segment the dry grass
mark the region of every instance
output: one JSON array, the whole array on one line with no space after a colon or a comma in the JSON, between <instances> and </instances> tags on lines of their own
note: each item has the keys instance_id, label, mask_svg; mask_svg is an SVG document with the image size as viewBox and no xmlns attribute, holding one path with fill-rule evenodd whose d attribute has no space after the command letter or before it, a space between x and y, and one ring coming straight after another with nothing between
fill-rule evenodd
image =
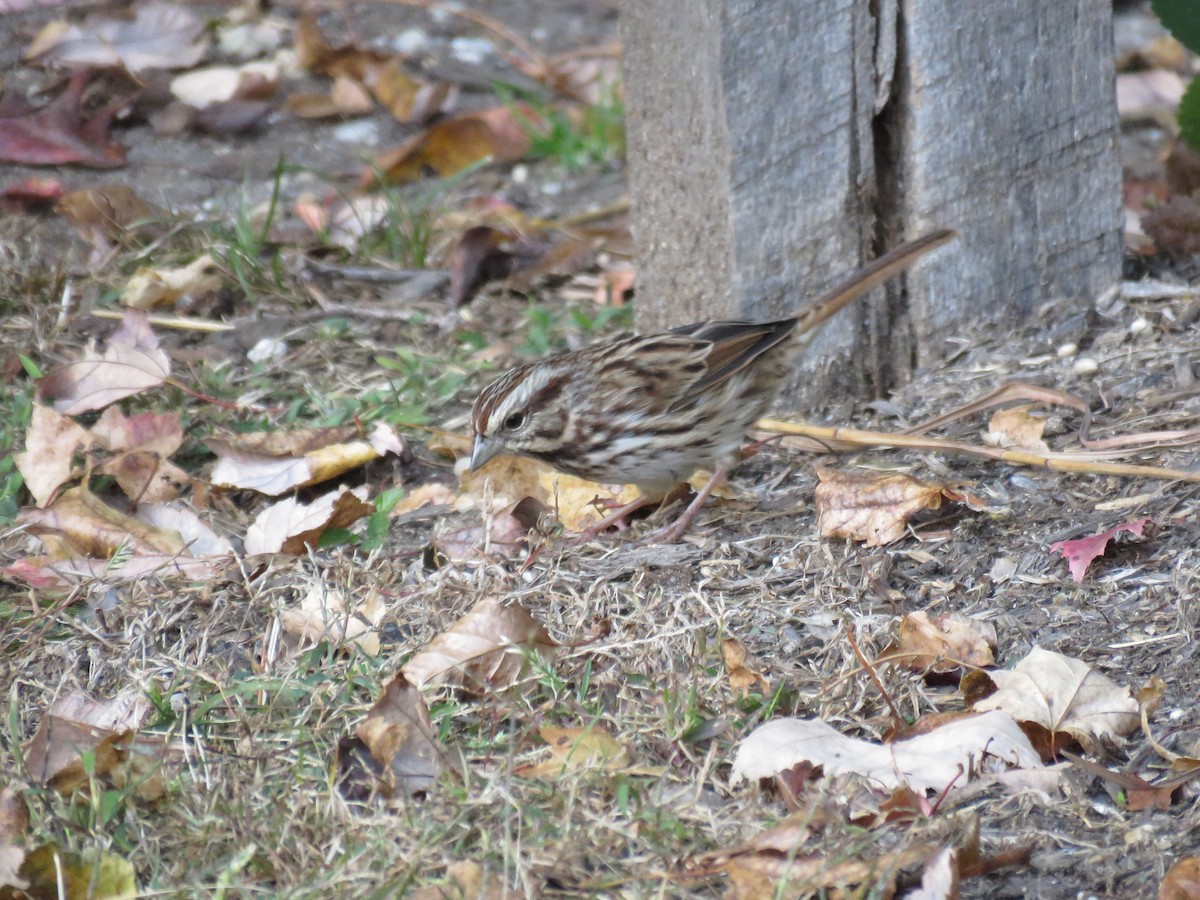
<instances>
[{"instance_id":1,"label":"dry grass","mask_svg":"<svg viewBox=\"0 0 1200 900\"><path fill-rule=\"evenodd\" d=\"M901 612L956 610L993 620L1001 635L1001 658L1019 659L1034 643L1080 657L1126 684L1161 674L1170 687L1156 736L1181 753L1198 753L1196 638L1196 490L1189 486L1126 483L883 453L840 462L895 466L968 483L993 502L992 514L958 512L891 548L868 551L814 537L811 465L770 447L748 464L737 481L756 501L711 509L687 543L663 548L620 540L581 548L549 546L525 572L505 564L428 568L421 551L435 535L469 523L470 515L419 521L396 528L382 550L369 556L350 544L208 584L145 581L48 602L9 582L0 598L5 647L0 672L8 707L0 741L14 760L53 698L73 689L104 697L133 686L155 699L152 729L177 745L165 798L148 805L110 787L91 802L29 787L35 835L71 846L106 846L134 862L143 892L176 896L384 897L439 883L456 896L448 871L469 860L518 894L638 896L720 895L721 880L681 876L688 859L735 846L786 814L780 796L728 784L729 763L737 740L770 716L819 715L847 733L877 736L888 723L887 707L850 648L847 631L870 656L887 644ZM1032 863L967 884L967 895L1132 896L1152 892L1167 862L1194 844L1200 823L1194 792L1167 812L1133 816L1080 777L1060 799L994 794L931 818L868 832L827 823L806 849L838 859L872 859L903 845L956 839L979 820L985 852L1034 841ZM522 689L474 701L445 688L425 692L441 740L468 762L464 782L447 781L425 797L362 809L345 803L334 784L334 750L405 659L487 595L524 604L569 652ZM435 330L381 338L355 326L311 336L285 369L253 372L194 363L190 374L230 396L270 383L270 399L299 420L385 383L370 361L392 339L430 347ZM293 654L280 645L278 616L315 578L357 597L376 589L389 601L381 654L373 659L322 646ZM630 746L635 766L621 773L572 772L548 781L513 776L514 766L538 757L544 725L601 726ZM1145 500L1118 515L1150 514L1161 528L1156 536L1100 562L1084 585L1073 585L1047 543L1111 520L1095 504L1145 492ZM987 344L911 386L896 400L913 418L948 407L1022 369L1020 361ZM1164 332L1106 362L1098 382L1157 390L1187 347L1186 336ZM723 671L720 638L738 636L764 664L773 689L765 696L733 697ZM886 688L906 718L958 706L953 691L884 669ZM363 475L377 486L447 476L419 454L397 468L379 465ZM259 501L242 495L213 509L222 529L238 535ZM1155 758L1140 733L1111 762L1145 772ZM186 422L221 420L230 414L183 400ZM1017 576L998 584L988 574L1001 556L1017 561ZM28 539L12 532L2 541L6 561L24 555ZM472 392L466 383L434 416L452 415ZM1141 403L1112 415L1150 428ZM43 334L34 344L66 352L69 336ZM1191 397L1157 413L1155 428L1195 401ZM9 337L7 353L29 350ZM1162 462L1187 466L1187 453ZM835 793L813 807L840 804Z\"/></svg>"}]
</instances>

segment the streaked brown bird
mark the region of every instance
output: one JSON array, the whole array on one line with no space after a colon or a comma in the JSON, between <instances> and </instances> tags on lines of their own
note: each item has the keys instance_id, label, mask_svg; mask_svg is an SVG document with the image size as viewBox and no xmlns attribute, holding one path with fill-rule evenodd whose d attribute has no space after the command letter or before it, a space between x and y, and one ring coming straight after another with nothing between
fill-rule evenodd
<instances>
[{"instance_id":1,"label":"streaked brown bird","mask_svg":"<svg viewBox=\"0 0 1200 900\"><path fill-rule=\"evenodd\" d=\"M476 469L498 454L507 453L536 458L561 471L600 483L633 483L643 496L607 517L587 533L593 535L668 492L701 468L711 468L714 474L673 524L651 535L651 539L677 541L713 489L739 459L742 441L753 423L763 414L792 368L794 356L810 344L818 326L845 306L956 236L952 230L937 230L904 244L866 265L791 317L770 321L716 320L692 324L661 333L631 337L562 354L508 371L482 390L471 411L475 439L469 467Z\"/></svg>"}]
</instances>

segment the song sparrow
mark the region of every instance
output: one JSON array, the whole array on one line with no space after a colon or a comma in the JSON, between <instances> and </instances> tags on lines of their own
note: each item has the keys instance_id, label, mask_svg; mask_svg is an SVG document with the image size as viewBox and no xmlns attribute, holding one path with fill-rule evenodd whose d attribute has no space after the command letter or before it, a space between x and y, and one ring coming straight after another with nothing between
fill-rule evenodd
<instances>
[{"instance_id":1,"label":"song sparrow","mask_svg":"<svg viewBox=\"0 0 1200 900\"><path fill-rule=\"evenodd\" d=\"M602 483L635 483L643 497L615 512L589 531L590 535L622 519L635 508L657 500L701 467L713 467L713 476L675 523L652 537L669 541L678 540L710 493L737 460L745 433L767 408L790 371L794 354L810 342L818 326L847 304L911 265L921 256L948 242L956 232L941 229L902 245L870 263L791 317L761 322L718 320L698 323L655 334L631 337L571 352L512 369L484 388L471 411L475 437L470 467L475 470L500 452L534 457L563 472Z\"/></svg>"}]
</instances>

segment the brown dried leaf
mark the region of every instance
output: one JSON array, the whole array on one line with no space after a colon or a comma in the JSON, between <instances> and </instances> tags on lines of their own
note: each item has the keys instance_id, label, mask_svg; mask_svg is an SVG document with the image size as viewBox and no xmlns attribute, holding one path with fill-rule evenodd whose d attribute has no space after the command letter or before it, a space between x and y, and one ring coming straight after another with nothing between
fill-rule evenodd
<instances>
[{"instance_id":1,"label":"brown dried leaf","mask_svg":"<svg viewBox=\"0 0 1200 900\"><path fill-rule=\"evenodd\" d=\"M956 671L964 667L978 668L995 665L994 650L998 644L994 626L956 613L949 613L932 620L925 611L904 615L900 624L898 640L879 655L877 662L894 661L917 673L934 672L942 673Z\"/></svg>"},{"instance_id":2,"label":"brown dried leaf","mask_svg":"<svg viewBox=\"0 0 1200 900\"><path fill-rule=\"evenodd\" d=\"M1200 856L1191 856L1178 859L1165 874L1159 887L1158 900L1196 900L1200 895Z\"/></svg>"},{"instance_id":3,"label":"brown dried leaf","mask_svg":"<svg viewBox=\"0 0 1200 900\"><path fill-rule=\"evenodd\" d=\"M308 647L325 640L336 646L349 644L358 647L367 655L373 657L378 655L380 648L378 628L387 610L376 590L369 590L366 597L349 608L343 592L320 583L313 583L297 608L285 610L281 613L281 621L284 631L300 640L301 647Z\"/></svg>"},{"instance_id":4,"label":"brown dried leaf","mask_svg":"<svg viewBox=\"0 0 1200 900\"><path fill-rule=\"evenodd\" d=\"M119 741L129 736L140 727L151 707L139 690L125 692L107 701L95 701L79 693L71 693L58 698L42 718L37 730L24 749L26 763L31 776L37 784L51 787L66 796L87 783L88 777L81 764L80 753L90 750L96 751L95 775L108 776L120 761Z\"/></svg>"},{"instance_id":5,"label":"brown dried leaf","mask_svg":"<svg viewBox=\"0 0 1200 900\"><path fill-rule=\"evenodd\" d=\"M69 192L62 196L55 205L56 211L63 216L82 239L99 252L106 252L134 229L149 224L156 216L156 212L137 195L131 186L119 184L111 184Z\"/></svg>"},{"instance_id":6,"label":"brown dried leaf","mask_svg":"<svg viewBox=\"0 0 1200 900\"><path fill-rule=\"evenodd\" d=\"M495 513L489 518L486 526L473 526L439 537L432 545L435 550L453 562L494 561L498 558L516 558L528 552L531 546L530 534L537 529L546 511L544 505L532 498L526 497L509 509Z\"/></svg>"},{"instance_id":7,"label":"brown dried leaf","mask_svg":"<svg viewBox=\"0 0 1200 900\"><path fill-rule=\"evenodd\" d=\"M83 487L75 487L65 492L47 509L27 509L22 511L19 518L33 534L63 538L77 554L94 559L108 559L121 547L128 547L135 555L178 554L183 551L183 539L178 532L156 528L108 506Z\"/></svg>"},{"instance_id":8,"label":"brown dried leaf","mask_svg":"<svg viewBox=\"0 0 1200 900\"><path fill-rule=\"evenodd\" d=\"M1017 448L1044 454L1051 452L1042 437L1046 424L1046 419L1030 415L1031 404L1000 410L993 414L989 422L988 430L983 434L983 439L986 444L1004 449Z\"/></svg>"},{"instance_id":9,"label":"brown dried leaf","mask_svg":"<svg viewBox=\"0 0 1200 900\"><path fill-rule=\"evenodd\" d=\"M464 231L449 254L447 265L450 273L449 302L457 307L469 301L479 287L486 282L507 277L515 268L516 260L508 244L517 238L515 232L484 226L477 226Z\"/></svg>"},{"instance_id":10,"label":"brown dried leaf","mask_svg":"<svg viewBox=\"0 0 1200 900\"><path fill-rule=\"evenodd\" d=\"M447 83L433 83L413 76L406 72L401 60L393 59L377 67L369 67L364 82L381 104L388 109L397 121L404 124L424 122L449 108L457 95L457 90Z\"/></svg>"},{"instance_id":11,"label":"brown dried leaf","mask_svg":"<svg viewBox=\"0 0 1200 900\"><path fill-rule=\"evenodd\" d=\"M1036 647L1011 670L994 670L984 673L998 690L973 705L976 711L1002 710L1020 723L1032 723L1045 729L1053 736L1066 733L1089 751L1100 748L1102 741L1131 734L1139 725L1139 706L1130 689L1119 685L1081 661Z\"/></svg>"},{"instance_id":12,"label":"brown dried leaf","mask_svg":"<svg viewBox=\"0 0 1200 900\"><path fill-rule=\"evenodd\" d=\"M82 360L56 368L37 382L40 398L53 398L55 411L70 415L101 409L121 399L161 385L170 375L170 362L165 352L160 349L144 312L133 310L127 312L120 326L110 337L105 352L101 356L91 349L86 350Z\"/></svg>"},{"instance_id":13,"label":"brown dried leaf","mask_svg":"<svg viewBox=\"0 0 1200 900\"><path fill-rule=\"evenodd\" d=\"M28 807L22 795L12 788L6 786L0 792L0 894L11 893L12 887L21 890L29 887L29 882L19 875L19 871L25 860L24 841L30 824Z\"/></svg>"},{"instance_id":14,"label":"brown dried leaf","mask_svg":"<svg viewBox=\"0 0 1200 900\"><path fill-rule=\"evenodd\" d=\"M1183 256L1200 252L1200 198L1176 195L1142 218L1142 227L1160 250Z\"/></svg>"},{"instance_id":15,"label":"brown dried leaf","mask_svg":"<svg viewBox=\"0 0 1200 900\"><path fill-rule=\"evenodd\" d=\"M191 477L176 465L160 457L157 452L145 450L133 450L118 455L96 467L98 473L112 476L125 494L136 503L167 503L178 498L191 483Z\"/></svg>"},{"instance_id":16,"label":"brown dried leaf","mask_svg":"<svg viewBox=\"0 0 1200 900\"><path fill-rule=\"evenodd\" d=\"M403 673L420 688L434 680L446 677L470 691L501 691L515 684L529 670L528 655L537 654L547 661L554 661L560 650L542 626L519 603L503 607L497 599L489 598L481 601L466 615L413 656L404 667Z\"/></svg>"},{"instance_id":17,"label":"brown dried leaf","mask_svg":"<svg viewBox=\"0 0 1200 900\"><path fill-rule=\"evenodd\" d=\"M487 498L490 483L491 509L495 510L513 506L523 498L530 497L544 505L552 511L558 523L569 532L579 532L600 520L604 513L594 501L600 501L599 506L619 506L633 501L639 495L635 486L602 485L558 472L547 465L525 457L501 456L489 462L480 469L464 473L460 480L460 488L463 496L482 509Z\"/></svg>"},{"instance_id":18,"label":"brown dried leaf","mask_svg":"<svg viewBox=\"0 0 1200 900\"><path fill-rule=\"evenodd\" d=\"M896 541L904 535L909 517L922 510L940 508L944 495L944 488L939 485L926 485L907 475L899 473L888 475L860 475L822 467L818 469L819 482L815 491L815 505L818 517L818 526L822 537L841 537L865 542L866 546L880 546Z\"/></svg>"},{"instance_id":19,"label":"brown dried leaf","mask_svg":"<svg viewBox=\"0 0 1200 900\"><path fill-rule=\"evenodd\" d=\"M356 773L351 765L352 757L339 748L339 788L345 793L354 793L353 799L362 799L374 791L389 797L396 795L409 796L429 791L447 766L454 772L458 769L441 750L426 706L417 689L400 674L385 685L383 693L356 730L357 737L377 765L370 766L374 777L365 783L362 774Z\"/></svg>"},{"instance_id":20,"label":"brown dried leaf","mask_svg":"<svg viewBox=\"0 0 1200 900\"><path fill-rule=\"evenodd\" d=\"M722 642L723 658L731 687L737 696L747 696L755 687L765 694L769 688L769 683L761 673L761 664L751 656L743 643L736 638L725 638Z\"/></svg>"},{"instance_id":21,"label":"brown dried leaf","mask_svg":"<svg viewBox=\"0 0 1200 900\"><path fill-rule=\"evenodd\" d=\"M31 424L26 436L25 451L14 455L14 463L39 507L44 507L54 496L58 489L72 477L75 453L91 445L91 437L88 432L68 417L40 404L34 404Z\"/></svg>"},{"instance_id":22,"label":"brown dried leaf","mask_svg":"<svg viewBox=\"0 0 1200 900\"><path fill-rule=\"evenodd\" d=\"M136 309L148 310L156 306L171 306L182 298L201 299L220 290L223 284L216 261L209 255L204 254L189 265L172 269L139 268L127 283L119 301L125 306Z\"/></svg>"},{"instance_id":23,"label":"brown dried leaf","mask_svg":"<svg viewBox=\"0 0 1200 900\"><path fill-rule=\"evenodd\" d=\"M631 756L628 748L610 735L599 724L584 728L564 728L545 726L539 729L539 734L547 744L552 757L537 764L516 767L513 774L525 777L558 778L570 771L602 769L611 771L625 768L630 764Z\"/></svg>"},{"instance_id":24,"label":"brown dried leaf","mask_svg":"<svg viewBox=\"0 0 1200 900\"><path fill-rule=\"evenodd\" d=\"M514 107L504 106L458 115L438 121L401 146L379 155L360 177L359 188L365 190L375 185L381 174L384 181L391 184L402 184L418 180L428 174L451 176L478 162L507 163L518 161L526 155L530 146L529 130L544 127L533 108L521 104Z\"/></svg>"}]
</instances>

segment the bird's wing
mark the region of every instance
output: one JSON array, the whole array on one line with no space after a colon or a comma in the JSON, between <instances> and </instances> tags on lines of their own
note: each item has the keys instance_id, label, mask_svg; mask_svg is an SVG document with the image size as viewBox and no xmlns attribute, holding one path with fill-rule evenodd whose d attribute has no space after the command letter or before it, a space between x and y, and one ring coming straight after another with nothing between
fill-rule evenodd
<instances>
[{"instance_id":1,"label":"bird's wing","mask_svg":"<svg viewBox=\"0 0 1200 900\"><path fill-rule=\"evenodd\" d=\"M598 348L592 365L598 383L620 384L626 391L645 398L647 405L662 411L688 405L702 392L723 382L787 339L796 325L795 318L769 322L749 322L726 320L697 323L661 333L629 338L619 344Z\"/></svg>"},{"instance_id":2,"label":"bird's wing","mask_svg":"<svg viewBox=\"0 0 1200 900\"><path fill-rule=\"evenodd\" d=\"M797 325L795 317L772 321L752 322L733 320L717 320L675 329L672 334L685 334L698 343L703 343L708 349L704 357L705 369L684 394L689 396L721 383L788 339Z\"/></svg>"}]
</instances>

